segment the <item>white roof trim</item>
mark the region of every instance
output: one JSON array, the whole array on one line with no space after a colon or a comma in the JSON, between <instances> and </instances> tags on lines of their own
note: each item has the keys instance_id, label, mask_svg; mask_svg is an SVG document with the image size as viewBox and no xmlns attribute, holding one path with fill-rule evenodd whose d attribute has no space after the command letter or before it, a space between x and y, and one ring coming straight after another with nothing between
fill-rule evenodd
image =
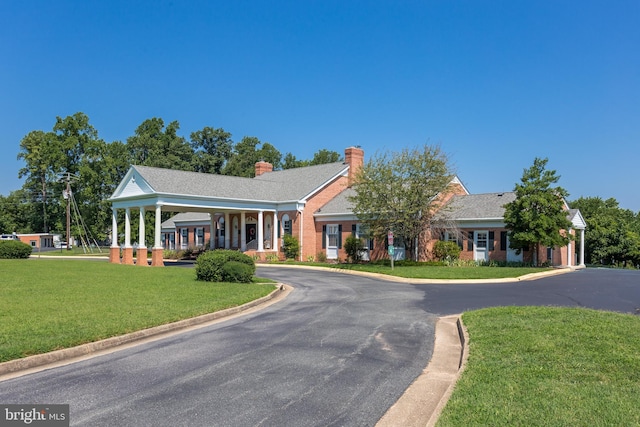
<instances>
[{"instance_id":1,"label":"white roof trim","mask_svg":"<svg viewBox=\"0 0 640 427\"><path fill-rule=\"evenodd\" d=\"M573 228L582 230L587 228L587 224L579 210L577 210L577 211L571 220L572 223L574 227Z\"/></svg>"},{"instance_id":2,"label":"white roof trim","mask_svg":"<svg viewBox=\"0 0 640 427\"><path fill-rule=\"evenodd\" d=\"M341 171L330 178L301 199L300 202L306 203L308 200L310 198L326 187L328 184L336 180L338 177L343 176L348 176L349 165L345 165L347 166Z\"/></svg>"}]
</instances>

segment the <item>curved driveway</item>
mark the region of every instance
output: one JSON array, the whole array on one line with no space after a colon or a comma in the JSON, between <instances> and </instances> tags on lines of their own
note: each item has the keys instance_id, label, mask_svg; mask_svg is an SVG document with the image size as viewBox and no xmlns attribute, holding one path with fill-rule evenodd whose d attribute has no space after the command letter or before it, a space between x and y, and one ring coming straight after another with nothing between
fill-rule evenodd
<instances>
[{"instance_id":1,"label":"curved driveway","mask_svg":"<svg viewBox=\"0 0 640 427\"><path fill-rule=\"evenodd\" d=\"M0 403L70 403L72 425L199 426L372 426L422 371L431 357L434 326L437 316L493 305L547 305L580 306L636 313L640 305L640 272L630 271L586 270L528 282L486 285L411 285L331 272L281 268L259 268L259 276L271 277L294 286L295 290L287 299L258 312L200 329L62 367L0 382Z\"/></svg>"}]
</instances>

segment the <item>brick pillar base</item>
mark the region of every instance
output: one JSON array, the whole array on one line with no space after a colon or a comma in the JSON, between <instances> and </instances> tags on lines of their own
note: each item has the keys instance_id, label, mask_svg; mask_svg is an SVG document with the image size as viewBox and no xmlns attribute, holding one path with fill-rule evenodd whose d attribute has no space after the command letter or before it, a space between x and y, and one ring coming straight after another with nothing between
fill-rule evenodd
<instances>
[{"instance_id":1,"label":"brick pillar base","mask_svg":"<svg viewBox=\"0 0 640 427\"><path fill-rule=\"evenodd\" d=\"M109 262L112 263L120 264L120 248L118 247L110 247Z\"/></svg>"},{"instance_id":2,"label":"brick pillar base","mask_svg":"<svg viewBox=\"0 0 640 427\"><path fill-rule=\"evenodd\" d=\"M136 265L143 266L148 266L147 254L147 248L145 247L139 247L137 250Z\"/></svg>"},{"instance_id":3,"label":"brick pillar base","mask_svg":"<svg viewBox=\"0 0 640 427\"><path fill-rule=\"evenodd\" d=\"M153 248L152 251L152 257L151 266L160 267L164 267L163 256L164 249L162 248Z\"/></svg>"},{"instance_id":4,"label":"brick pillar base","mask_svg":"<svg viewBox=\"0 0 640 427\"><path fill-rule=\"evenodd\" d=\"M122 253L122 264L132 265L134 264L133 255L133 249L134 248L131 247L127 248L123 248Z\"/></svg>"}]
</instances>

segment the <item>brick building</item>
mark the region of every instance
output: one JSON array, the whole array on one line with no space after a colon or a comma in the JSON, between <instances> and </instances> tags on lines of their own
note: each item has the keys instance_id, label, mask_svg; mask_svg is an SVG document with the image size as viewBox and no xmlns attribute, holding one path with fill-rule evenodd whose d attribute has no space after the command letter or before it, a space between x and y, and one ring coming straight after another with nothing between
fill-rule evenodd
<instances>
[{"instance_id":1,"label":"brick building","mask_svg":"<svg viewBox=\"0 0 640 427\"><path fill-rule=\"evenodd\" d=\"M155 212L154 240L152 250L152 265L162 265L162 250L206 247L237 249L262 259L270 255L282 256L282 238L286 233L295 236L300 244L300 260L316 259L320 256L330 259L346 259L343 243L349 235L364 236L358 218L353 214L349 200L350 186L355 173L364 163L364 151L357 146L345 149L345 161L277 171L267 162L256 162L255 178L247 178L189 172L140 166L132 166L110 199L112 203L112 233L111 262L134 264L131 227L131 212L139 214L138 252L145 255L138 265L146 265L145 212L149 210ZM462 256L471 259L509 259L508 250L496 249L496 244L503 248L504 226L502 222L503 206L511 196L501 198L470 194L457 176L440 200L453 206L447 212L461 215L450 218L450 223L460 224L438 236L433 236L426 230L421 239L419 257L426 260L436 238L454 239L467 242ZM117 232L117 210L125 210L125 234L121 260ZM386 253L384 243L368 241L365 258L381 257ZM570 245L553 260L562 265L570 264L576 257ZM397 240L395 256L398 260L405 256L403 243ZM170 220L161 223L161 212L177 213ZM584 222L577 211L575 228L584 230ZM474 205L486 207L472 214Z\"/></svg>"}]
</instances>

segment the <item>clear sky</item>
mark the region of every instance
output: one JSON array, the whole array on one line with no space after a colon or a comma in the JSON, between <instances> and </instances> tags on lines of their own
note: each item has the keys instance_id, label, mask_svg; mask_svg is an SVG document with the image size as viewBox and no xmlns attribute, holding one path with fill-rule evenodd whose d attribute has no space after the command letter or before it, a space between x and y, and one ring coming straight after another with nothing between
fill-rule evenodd
<instances>
[{"instance_id":1,"label":"clear sky","mask_svg":"<svg viewBox=\"0 0 640 427\"><path fill-rule=\"evenodd\" d=\"M301 159L310 159L319 148L343 152L347 146L361 145L367 157L380 150L396 150L437 143L450 157L458 175L472 193L510 191L536 157L549 157L548 167L561 175L559 184L570 192L569 201L584 196L615 197L623 208L640 210L640 0L592 1L485 1L321 0L265 1L76 1L22 0L0 2L0 195L22 187L17 172L24 164L16 159L20 141L30 130L51 130L57 118L83 111L105 141L125 141L145 119L155 117L180 122L183 137L206 126L225 128L235 141L251 135Z\"/></svg>"}]
</instances>

